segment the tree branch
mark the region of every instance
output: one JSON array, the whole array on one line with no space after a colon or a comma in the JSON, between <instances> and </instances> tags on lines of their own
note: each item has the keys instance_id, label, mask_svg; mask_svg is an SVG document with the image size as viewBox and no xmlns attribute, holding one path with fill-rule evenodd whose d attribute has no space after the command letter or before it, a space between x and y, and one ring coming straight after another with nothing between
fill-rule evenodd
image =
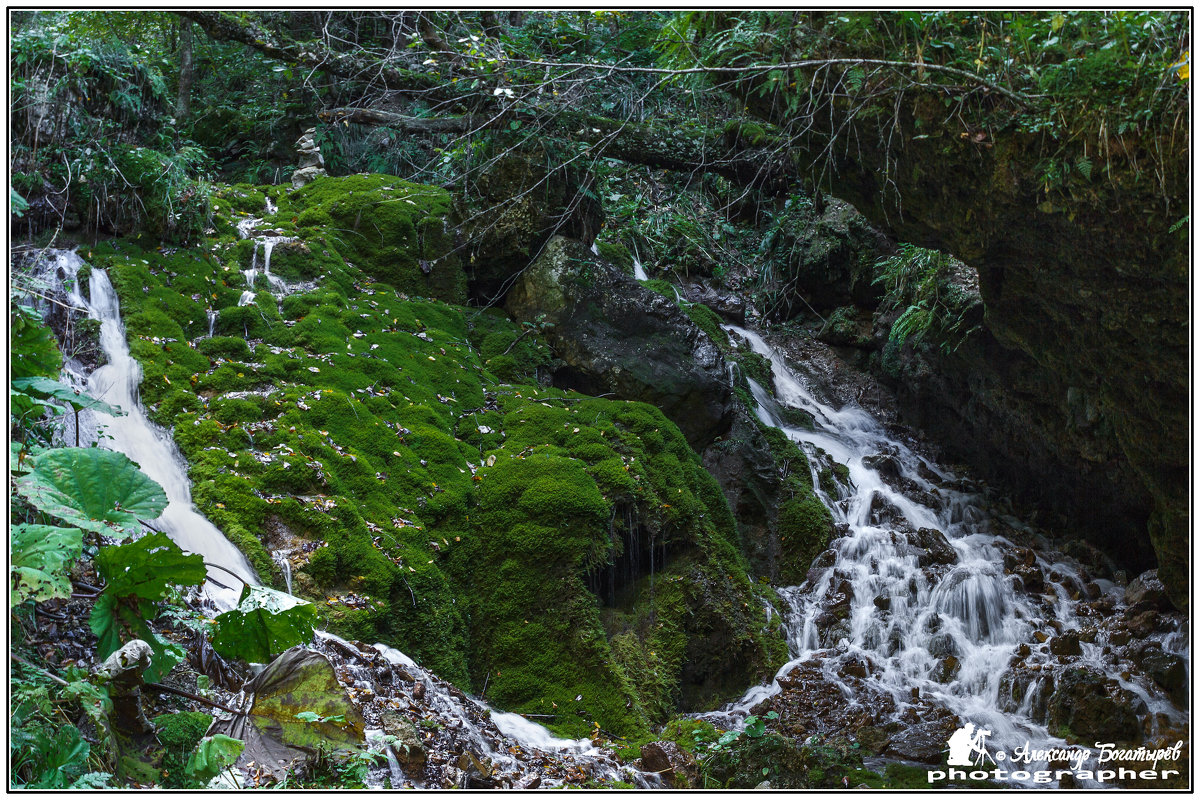
<instances>
[{"instance_id":1,"label":"tree branch","mask_svg":"<svg viewBox=\"0 0 1200 800\"><path fill-rule=\"evenodd\" d=\"M490 118L484 115L470 115L430 118L413 117L393 112L361 108L338 108L319 112L318 116L324 121L333 123L345 121L359 124L390 127L403 132L431 134L436 133L463 133L493 126L501 117Z\"/></svg>"},{"instance_id":2,"label":"tree branch","mask_svg":"<svg viewBox=\"0 0 1200 800\"><path fill-rule=\"evenodd\" d=\"M333 76L349 79L377 79L389 90L416 93L437 99L460 99L462 95L438 76L421 73L389 65L383 59L351 53L335 52L318 43L279 42L271 33L250 19L236 19L223 11L183 10L174 12L197 23L213 40L241 42L272 58L321 70Z\"/></svg>"}]
</instances>

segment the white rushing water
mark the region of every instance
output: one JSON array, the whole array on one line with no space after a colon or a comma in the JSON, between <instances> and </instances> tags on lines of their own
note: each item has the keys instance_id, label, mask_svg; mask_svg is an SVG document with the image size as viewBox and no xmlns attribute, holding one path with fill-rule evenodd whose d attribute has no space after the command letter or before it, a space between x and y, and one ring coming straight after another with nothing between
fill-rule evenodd
<instances>
[{"instance_id":1,"label":"white rushing water","mask_svg":"<svg viewBox=\"0 0 1200 800\"><path fill-rule=\"evenodd\" d=\"M1073 563L1048 563L1039 553L1036 564L1047 576L1046 585L1056 598L1042 602L1017 588L1018 577L1004 574L1004 555L1014 544L991 532L990 512L980 496L959 488L954 475L892 438L870 414L854 405L836 409L818 401L775 350L753 331L725 326L772 364L775 397L750 380L760 420L781 430L800 445L809 459L815 492L848 533L830 543L835 558L811 572L803 586L782 588L791 659L770 684L751 688L741 700L712 716L728 725L737 725L755 704L781 691L778 679L817 655L826 679L840 686L839 670L853 660L871 664L865 685L891 696L901 713L910 703L914 690L992 733L991 745L1012 747L1030 740L1050 747L1065 743L1030 718L1032 699L1041 686L1036 678L1017 709L1001 700L1002 680L1019 645L1032 642L1034 631L1079 630L1089 623L1076 614L1075 598L1084 586ZM953 549L951 562L935 570L921 568L921 529L937 530ZM1121 685L1137 694L1151 711L1177 720L1182 715L1166 699L1122 678ZM1098 641L1081 643L1079 662L1112 672ZM852 596L845 622L818 618L849 586ZM848 468L848 479L837 479L835 492L822 489L818 473L835 462ZM807 411L815 421L812 430L783 422L780 406ZM1026 661L1050 671L1056 658L1035 648ZM1111 582L1097 580L1096 587L1119 604L1122 590ZM1187 652L1181 636L1163 646ZM956 659L952 677L946 674L946 656ZM1011 528L1020 524L1006 517Z\"/></svg>"},{"instance_id":2,"label":"white rushing water","mask_svg":"<svg viewBox=\"0 0 1200 800\"><path fill-rule=\"evenodd\" d=\"M114 417L91 411L80 414L81 444L96 442L102 429L101 446L124 453L164 489L169 502L160 518L146 521L166 534L184 550L202 555L206 562L219 568L204 590L220 608L233 608L245 582L256 583L256 574L243 555L192 504L186 463L167 431L149 421L137 393L142 375L140 366L130 355L117 296L105 270L92 269L89 296L84 298L77 276L84 262L74 251L60 250L47 252L40 273L48 285L60 287L70 304L100 322L100 346L108 361L88 375L76 363L68 362L65 368L70 379L84 387L88 393L126 412L124 416Z\"/></svg>"},{"instance_id":3,"label":"white rushing water","mask_svg":"<svg viewBox=\"0 0 1200 800\"><path fill-rule=\"evenodd\" d=\"M643 281L648 280L649 278L640 260L635 257L633 261L634 276L636 280Z\"/></svg>"}]
</instances>

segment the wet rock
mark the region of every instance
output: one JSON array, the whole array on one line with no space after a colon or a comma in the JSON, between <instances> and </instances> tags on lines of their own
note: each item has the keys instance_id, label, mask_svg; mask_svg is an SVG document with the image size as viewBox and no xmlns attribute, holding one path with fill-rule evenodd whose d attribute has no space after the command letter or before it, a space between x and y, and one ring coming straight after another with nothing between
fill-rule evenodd
<instances>
[{"instance_id":1,"label":"wet rock","mask_svg":"<svg viewBox=\"0 0 1200 800\"><path fill-rule=\"evenodd\" d=\"M1020 567L1030 568L1034 566L1036 559L1035 553L1029 548L1023 547L1019 547L1005 552L1004 557L1004 563L1006 571L1013 571Z\"/></svg>"},{"instance_id":2,"label":"wet rock","mask_svg":"<svg viewBox=\"0 0 1200 800\"><path fill-rule=\"evenodd\" d=\"M385 711L381 719L381 726L385 734L396 738L390 745L395 756L408 773L419 773L427 759L427 753L419 734L412 722L398 712L390 710Z\"/></svg>"},{"instance_id":3,"label":"wet rock","mask_svg":"<svg viewBox=\"0 0 1200 800\"><path fill-rule=\"evenodd\" d=\"M955 656L949 656L941 660L935 669L933 679L940 683L950 683L958 673L960 668L960 662Z\"/></svg>"},{"instance_id":4,"label":"wet rock","mask_svg":"<svg viewBox=\"0 0 1200 800\"><path fill-rule=\"evenodd\" d=\"M858 729L856 733L856 738L861 745L876 754L883 752L886 748L890 739L890 735L880 727L872 726L865 726Z\"/></svg>"},{"instance_id":5,"label":"wet rock","mask_svg":"<svg viewBox=\"0 0 1200 800\"><path fill-rule=\"evenodd\" d=\"M656 405L676 424L698 451L730 428L733 412L732 393L723 356L705 333L674 303L645 288L591 252L583 243L558 236L549 242L508 294L507 307L516 320L554 324L545 330L545 338L564 365L554 376L556 385L593 395L610 394L622 399L637 400Z\"/></svg>"},{"instance_id":6,"label":"wet rock","mask_svg":"<svg viewBox=\"0 0 1200 800\"><path fill-rule=\"evenodd\" d=\"M844 678L866 678L868 674L868 664L856 659L846 663L838 670L838 674Z\"/></svg>"},{"instance_id":7,"label":"wet rock","mask_svg":"<svg viewBox=\"0 0 1200 800\"><path fill-rule=\"evenodd\" d=\"M514 783L513 788L521 790L530 790L540 788L542 781L541 776L534 774L532 775L524 776Z\"/></svg>"},{"instance_id":8,"label":"wet rock","mask_svg":"<svg viewBox=\"0 0 1200 800\"><path fill-rule=\"evenodd\" d=\"M803 582L815 554L826 544L832 533L829 515L820 507L819 513L804 513L815 510L802 503L789 503L771 445L740 403L736 406L730 431L705 449L702 454L703 466L719 483L737 522L744 553L755 576L766 578L776 585L795 585Z\"/></svg>"},{"instance_id":9,"label":"wet rock","mask_svg":"<svg viewBox=\"0 0 1200 800\"><path fill-rule=\"evenodd\" d=\"M1149 570L1136 577L1126 588L1124 596L1125 602L1131 609L1135 608L1141 611L1150 610L1167 611L1171 610L1171 605L1167 595L1166 588L1158 577L1158 570Z\"/></svg>"},{"instance_id":10,"label":"wet rock","mask_svg":"<svg viewBox=\"0 0 1200 800\"><path fill-rule=\"evenodd\" d=\"M681 749L674 741L658 741L643 745L641 749L641 758L644 770L656 773L670 786L677 788L693 788L699 785L699 771L694 757L689 753Z\"/></svg>"},{"instance_id":11,"label":"wet rock","mask_svg":"<svg viewBox=\"0 0 1200 800\"><path fill-rule=\"evenodd\" d=\"M948 633L939 633L932 637L927 648L930 654L936 657L941 658L958 655L958 647L953 637Z\"/></svg>"},{"instance_id":12,"label":"wet rock","mask_svg":"<svg viewBox=\"0 0 1200 800\"><path fill-rule=\"evenodd\" d=\"M862 459L863 466L877 471L882 479L886 482L899 479L902 474L902 469L900 463L894 456L887 454L877 454L875 455L867 456Z\"/></svg>"},{"instance_id":13,"label":"wet rock","mask_svg":"<svg viewBox=\"0 0 1200 800\"><path fill-rule=\"evenodd\" d=\"M1157 685L1166 691L1176 705L1181 705L1186 701L1187 679L1187 666L1184 658L1176 654L1168 653L1156 646L1145 650L1138 661L1139 665L1153 680Z\"/></svg>"},{"instance_id":14,"label":"wet rock","mask_svg":"<svg viewBox=\"0 0 1200 800\"><path fill-rule=\"evenodd\" d=\"M917 560L921 567L936 565L952 565L958 562L957 552L942 532L932 528L921 528L914 533L908 534L909 542L922 551Z\"/></svg>"},{"instance_id":15,"label":"wet rock","mask_svg":"<svg viewBox=\"0 0 1200 800\"><path fill-rule=\"evenodd\" d=\"M937 764L942 763L946 742L955 728L941 719L916 723L906 727L892 736L885 751L887 755L927 764Z\"/></svg>"},{"instance_id":16,"label":"wet rock","mask_svg":"<svg viewBox=\"0 0 1200 800\"><path fill-rule=\"evenodd\" d=\"M1048 703L1054 688L1054 681L1048 673L1040 673L1024 665L1019 665L1005 672L1000 679L998 699L1000 708L1008 713L1016 713L1028 700L1030 717L1035 721L1042 722L1046 720Z\"/></svg>"},{"instance_id":17,"label":"wet rock","mask_svg":"<svg viewBox=\"0 0 1200 800\"><path fill-rule=\"evenodd\" d=\"M460 772L456 785L461 789L492 789L497 788L498 784L492 774L492 767L486 760L482 760L473 753L468 751L461 754L457 762L457 767Z\"/></svg>"},{"instance_id":18,"label":"wet rock","mask_svg":"<svg viewBox=\"0 0 1200 800\"><path fill-rule=\"evenodd\" d=\"M1133 637L1140 638L1145 638L1155 631L1159 620L1158 613L1152 610L1146 610L1129 619L1127 626L1128 631Z\"/></svg>"},{"instance_id":19,"label":"wet rock","mask_svg":"<svg viewBox=\"0 0 1200 800\"><path fill-rule=\"evenodd\" d=\"M1112 690L1107 675L1092 667L1075 667L1064 671L1057 679L1055 690L1048 703L1048 725L1052 731L1065 727L1080 741L1130 742L1139 739L1140 727L1130 699L1124 693Z\"/></svg>"},{"instance_id":20,"label":"wet rock","mask_svg":"<svg viewBox=\"0 0 1200 800\"><path fill-rule=\"evenodd\" d=\"M1051 639L1049 643L1050 652L1055 655L1062 656L1077 656L1081 654L1081 650L1079 636L1076 632L1068 632Z\"/></svg>"},{"instance_id":21,"label":"wet rock","mask_svg":"<svg viewBox=\"0 0 1200 800\"><path fill-rule=\"evenodd\" d=\"M740 324L745 321L746 307L745 301L740 297L734 294L723 294L711 287L701 283L692 283L682 287L681 295L687 302L703 304L730 321Z\"/></svg>"},{"instance_id":22,"label":"wet rock","mask_svg":"<svg viewBox=\"0 0 1200 800\"><path fill-rule=\"evenodd\" d=\"M806 575L806 580L812 583L819 579L827 569L831 568L835 565L837 558L836 550L828 549L821 552L813 561Z\"/></svg>"}]
</instances>

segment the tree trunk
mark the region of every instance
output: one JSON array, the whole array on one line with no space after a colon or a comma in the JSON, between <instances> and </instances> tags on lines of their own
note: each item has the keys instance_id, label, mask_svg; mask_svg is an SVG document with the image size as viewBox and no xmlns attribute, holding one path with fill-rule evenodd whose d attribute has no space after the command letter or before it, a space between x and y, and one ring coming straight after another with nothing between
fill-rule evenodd
<instances>
[{"instance_id":1,"label":"tree trunk","mask_svg":"<svg viewBox=\"0 0 1200 800\"><path fill-rule=\"evenodd\" d=\"M495 12L491 10L484 10L480 12L480 19L485 35L491 38L499 38L501 31L501 26L498 18Z\"/></svg>"},{"instance_id":2,"label":"tree trunk","mask_svg":"<svg viewBox=\"0 0 1200 800\"><path fill-rule=\"evenodd\" d=\"M427 12L421 12L418 17L418 32L426 46L435 53L447 53L451 51L449 44L442 38L441 33Z\"/></svg>"},{"instance_id":3,"label":"tree trunk","mask_svg":"<svg viewBox=\"0 0 1200 800\"><path fill-rule=\"evenodd\" d=\"M194 78L192 21L188 19L181 19L178 44L180 63L180 69L178 85L178 92L174 115L177 123L181 122L190 114L190 103L191 89Z\"/></svg>"}]
</instances>

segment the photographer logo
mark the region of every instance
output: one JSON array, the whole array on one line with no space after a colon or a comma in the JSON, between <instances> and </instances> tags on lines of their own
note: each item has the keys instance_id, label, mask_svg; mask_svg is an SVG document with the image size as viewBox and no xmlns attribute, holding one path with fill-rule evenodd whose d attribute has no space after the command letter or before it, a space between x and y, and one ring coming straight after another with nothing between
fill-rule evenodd
<instances>
[{"instance_id":1,"label":"photographer logo","mask_svg":"<svg viewBox=\"0 0 1200 800\"><path fill-rule=\"evenodd\" d=\"M1167 780L1182 774L1174 765L1183 757L1182 740L1169 747L1152 748L1142 747L1126 748L1114 743L1096 742L1093 747L1073 745L1036 748L1027 741L1009 750L988 747L987 740L993 731L968 722L947 739L947 761L944 769L928 770L927 779L931 784L941 781L994 781L999 783L1036 784L1044 785L1070 778L1074 781L1101 785L1138 780Z\"/></svg>"}]
</instances>

